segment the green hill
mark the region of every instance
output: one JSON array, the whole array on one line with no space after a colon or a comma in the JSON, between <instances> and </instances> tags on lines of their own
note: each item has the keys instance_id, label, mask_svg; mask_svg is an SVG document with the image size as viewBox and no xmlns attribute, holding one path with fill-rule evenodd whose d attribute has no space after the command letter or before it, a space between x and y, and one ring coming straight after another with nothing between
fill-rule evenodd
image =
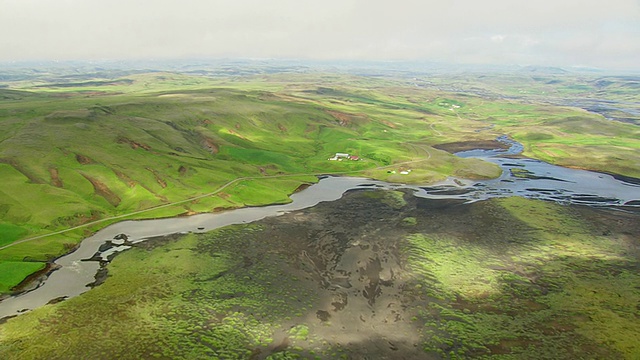
<instances>
[{"instance_id":1,"label":"green hill","mask_svg":"<svg viewBox=\"0 0 640 360\"><path fill-rule=\"evenodd\" d=\"M425 138L432 131L424 124L422 130L408 132L409 126L422 120L412 118L414 114L400 114L391 122L379 115L370 115L345 104L353 100L358 107L381 103L376 93L351 95L342 91L338 100L321 95L319 100L298 97L281 91L272 91L269 84L238 84L232 87L209 83L203 79L169 74L145 74L119 80L82 82L76 86L55 84L16 91L3 90L8 96L0 97L0 114L3 133L0 145L0 173L4 185L0 192L0 212L6 231L2 232L0 244L8 245L14 241L67 229L98 220L148 209L206 194L239 177L267 178L261 186L231 187L214 196L143 214L137 217L158 217L288 201L288 197L301 183L316 181L312 174L357 171L399 162L424 159L424 155L404 143L411 141L427 146ZM0 261L48 261L72 248L90 231L98 228L90 227L0 249ZM413 181L442 179L458 170L471 175L478 162L457 160L451 155L433 150L433 162L452 164L428 170ZM340 162L326 161L336 152L349 152L362 157L364 161ZM7 291L33 270L25 268L25 274L11 273L0 291ZM496 176L496 168L485 164L478 176ZM300 174L300 177L270 178L286 174ZM340 101L345 105L327 105L326 101ZM397 129L403 120L405 129Z\"/></svg>"}]
</instances>

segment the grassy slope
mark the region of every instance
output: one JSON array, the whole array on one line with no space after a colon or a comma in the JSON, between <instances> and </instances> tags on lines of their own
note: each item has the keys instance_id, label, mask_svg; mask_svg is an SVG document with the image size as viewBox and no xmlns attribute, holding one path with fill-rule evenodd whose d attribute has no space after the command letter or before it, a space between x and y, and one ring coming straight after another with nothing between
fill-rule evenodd
<instances>
[{"instance_id":1,"label":"grassy slope","mask_svg":"<svg viewBox=\"0 0 640 360\"><path fill-rule=\"evenodd\" d=\"M354 171L409 161L423 161L365 173L370 176L393 181L424 183L439 180L449 175L468 177L495 177L496 167L471 159L461 160L429 146L459 140L486 140L507 133L526 145L526 154L556 163L639 176L637 164L640 145L638 130L630 125L603 122L599 117L571 109L528 105L412 88L400 82L342 75L304 75L214 80L180 75L155 73L130 76L126 82L91 82L78 87L22 84L21 91L0 90L0 118L4 129L0 145L0 170L5 186L0 191L0 215L11 231L3 232L0 243L59 230L105 217L127 213L208 193L236 177ZM300 182L314 181L308 178L262 181L260 186L234 186L213 197L138 216L163 216L285 201ZM45 261L72 248L91 228L0 250L0 261L19 261L25 258ZM367 160L359 162L326 162L333 152L354 152ZM0 275L5 284L16 284L30 272ZM387 169L401 170L414 169L410 176L389 176Z\"/></svg>"},{"instance_id":2,"label":"grassy slope","mask_svg":"<svg viewBox=\"0 0 640 360\"><path fill-rule=\"evenodd\" d=\"M426 339L425 350L444 356L465 356L492 353L506 359L531 358L636 358L640 353L636 304L640 294L633 284L639 280L633 270L638 264L637 252L630 250L630 240L623 234L614 235L597 227L611 227L606 222L594 223L581 217L575 210L544 202L513 197L491 201L481 206L482 210L467 214L471 219L478 218L484 223L490 220L498 229L501 222L509 223L514 228L492 235L490 227L467 236L443 233L410 235L408 254L414 269L425 276L416 288L418 292L438 299L419 315L425 322ZM598 345L606 345L609 349L601 349Z\"/></svg>"},{"instance_id":3,"label":"grassy slope","mask_svg":"<svg viewBox=\"0 0 640 360\"><path fill-rule=\"evenodd\" d=\"M395 324L399 329L416 328L424 358L559 359L591 358L606 359L635 359L640 352L637 302L639 298L636 243L606 219L596 224L573 208L522 198L496 199L443 211L406 210L407 202L395 192L381 197L377 207L389 206L415 216L413 223L394 229L398 237L392 241L402 252L408 273L401 273L394 281L404 283L402 297L388 301L401 302L404 310ZM203 358L244 359L275 352L272 358L349 358L349 339L338 341L319 328L338 326L318 321L315 310L322 306L317 290L290 271L304 269L305 256L290 256L282 239L264 236L265 224L253 224L223 228L206 234L177 236L161 245L148 243L149 249L135 248L117 257L109 267L110 277L103 285L80 296L55 305L48 305L9 321L0 328L0 356L7 359L44 358ZM290 337L279 354L276 350L282 330ZM297 249L306 241L317 242L303 237L288 246ZM373 326L361 323L363 331ZM101 334L88 339L86 333ZM332 254L339 259L343 252Z\"/></svg>"},{"instance_id":4,"label":"grassy slope","mask_svg":"<svg viewBox=\"0 0 640 360\"><path fill-rule=\"evenodd\" d=\"M411 154L402 144L402 132L380 136L388 126L364 115L354 116L344 112L355 108L337 107L336 113L329 113L322 101L285 97L265 90L279 91L284 85L262 83L215 84L202 79L169 74L137 75L127 84L73 87L32 87L29 92L14 92L1 103L0 112L6 136L0 144L0 172L6 185L0 193L2 219L12 230L3 233L2 243L9 243L21 236L26 237L63 229L105 217L137 211L207 193L238 177L354 171L392 162L424 158L424 154ZM250 186L237 184L214 197L148 214L143 216L168 216L184 213L288 201L287 196L302 182L314 181L307 176L294 181L290 179L274 180ZM0 251L0 261L18 261L26 258L45 261L66 251L82 238L84 231L73 232L27 244L22 244ZM349 151L365 157L368 161L348 163L326 162L327 158L336 151ZM2 274L4 283L16 284L30 272ZM466 165L462 164L431 172L441 178ZM442 153L438 157L445 162L453 156Z\"/></svg>"},{"instance_id":5,"label":"grassy slope","mask_svg":"<svg viewBox=\"0 0 640 360\"><path fill-rule=\"evenodd\" d=\"M640 110L639 84L636 77L590 76L571 74L560 75L524 72L520 74L504 75L478 75L470 74L446 76L427 80L444 88L454 89L459 97L463 93L480 94L480 101L470 102L456 111L462 118L485 124L512 137L526 145L524 155L560 165L621 174L640 178L640 156L638 152L640 133L637 114ZM590 100L610 101L632 112L623 114L614 111L606 112L607 116L626 118L630 123L623 123L607 120L602 116L580 109L547 105L551 103L578 103Z\"/></svg>"}]
</instances>

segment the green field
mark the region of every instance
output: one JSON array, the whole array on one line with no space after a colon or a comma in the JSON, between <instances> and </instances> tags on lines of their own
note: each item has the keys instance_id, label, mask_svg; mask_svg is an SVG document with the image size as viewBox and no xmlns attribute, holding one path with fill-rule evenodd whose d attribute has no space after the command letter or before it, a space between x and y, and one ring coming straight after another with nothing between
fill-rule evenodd
<instances>
[{"instance_id":1,"label":"green field","mask_svg":"<svg viewBox=\"0 0 640 360\"><path fill-rule=\"evenodd\" d=\"M460 141L492 140L504 133L526 145L524 155L562 165L640 177L640 130L633 124L605 120L601 116L578 109L516 99L507 100L412 86L404 78L374 77L315 73L213 78L172 73L151 73L112 78L87 78L79 82L44 77L6 83L0 90L0 174L4 185L0 191L0 246L117 216L125 215L215 192L218 188L239 177L270 179L232 186L214 195L130 216L134 218L161 217L288 201L287 196L301 184L315 181L313 174L338 173L359 174L396 182L430 183L453 175L468 178L487 178L499 175L496 166L470 159L462 160L431 146ZM0 249L0 261L48 261L72 249L83 237L114 220ZM35 268L25 266L0 274L0 282L8 289L22 281ZM487 87L512 94L511 84L530 81L519 79L501 83L494 79ZM327 161L337 151L358 155L363 161ZM410 176L390 176L388 169L412 168ZM301 174L295 180L282 175ZM563 88L561 92L586 90ZM631 96L628 91L615 96Z\"/></svg>"}]
</instances>

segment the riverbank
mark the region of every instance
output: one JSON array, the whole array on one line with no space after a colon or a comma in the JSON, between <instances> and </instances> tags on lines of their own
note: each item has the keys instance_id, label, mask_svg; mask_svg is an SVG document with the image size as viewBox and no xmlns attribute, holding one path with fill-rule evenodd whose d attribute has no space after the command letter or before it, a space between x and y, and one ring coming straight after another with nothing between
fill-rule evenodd
<instances>
[{"instance_id":1,"label":"riverbank","mask_svg":"<svg viewBox=\"0 0 640 360\"><path fill-rule=\"evenodd\" d=\"M170 212L158 218L166 218L172 215L182 216L233 210L235 207L220 208L216 207L211 211L200 212L190 211L180 214L172 214L171 209L188 204L195 204L209 200L218 196L228 199L230 195L224 192L228 188L235 186L244 186L244 182L260 183L259 187L265 187L263 182L287 180L284 189L291 189L289 195L297 193L309 187L312 182L311 177L315 180L328 176L345 175L360 173L365 173L375 178L383 178L388 181L402 183L431 183L445 178L440 170L434 171L431 167L440 167L441 154L434 159L429 151L423 147L412 146L422 152L417 159L377 167L367 171L357 170L334 172L330 174L295 174L265 175L257 177L242 177L236 178L222 185L212 192L194 197L107 218L99 219L66 229L25 239L19 240L1 247L0 251L15 246L20 246L26 243L56 236L84 229L85 238L94 235L88 229L97 225L113 223L120 220L142 217L149 219L158 219L154 217L148 218L149 214L165 211ZM457 162L453 167L469 178L483 179L499 176L500 169L494 165L475 159L465 159ZM289 197L283 198L282 193L283 188L279 188L276 195L266 195L260 200L243 201L245 206L268 206L290 202ZM12 288L11 296L19 296L42 283L43 277L38 277L38 285L34 285L33 276L29 275ZM417 170L409 176L390 178L387 169L408 167L409 166ZM79 244L66 245L66 248L72 247L71 251L49 260L47 264L54 263L57 258L70 254L78 248ZM258 193L271 192L273 188L257 190ZM504 144L496 141L495 144ZM0 315L4 314L0 309Z\"/></svg>"},{"instance_id":2,"label":"riverbank","mask_svg":"<svg viewBox=\"0 0 640 360\"><path fill-rule=\"evenodd\" d=\"M115 74L117 86L112 81L68 84L60 88L60 82L36 74L24 75L38 83L5 81L9 96L0 100L0 105L12 114L6 123L8 136L0 145L0 170L7 192L0 195L0 268L0 291L6 292L54 258L67 252L99 226L65 231L101 219L111 219L99 224L106 225L117 217L156 207L157 213L136 215L140 217L166 217L284 201L299 183L290 187L278 181L257 180L255 184L228 189L215 196L194 198L240 177L266 177L278 174L361 171L385 165L395 165L432 156L428 166L402 166L363 174L368 177L417 184L437 182L449 176L478 179L495 176L496 167L469 160L461 160L431 146L472 141L475 148L505 133L525 145L525 155L567 166L586 167L638 177L638 127L610 121L578 109L550 106L544 97L522 102L475 95L476 86L468 92L426 89L396 74L388 78L316 73L219 78L153 72L146 74ZM326 159L337 152L353 154L366 161L330 162ZM18 241L43 235L47 237L24 243ZM528 87L537 85L520 78Z\"/></svg>"},{"instance_id":3,"label":"riverbank","mask_svg":"<svg viewBox=\"0 0 640 360\"><path fill-rule=\"evenodd\" d=\"M339 198L343 192L352 189L372 187L385 188L404 188L413 192L415 196L429 199L452 200L471 202L499 197L519 196L553 201L565 204L574 204L613 208L628 211L637 211L639 207L637 193L632 191L639 186L607 175L559 167L531 159L517 159L511 156L520 154L522 145L502 135L494 141L485 144L488 149L467 150L456 154L468 161L481 161L470 157L479 157L500 166L502 174L499 178L477 182L461 181L457 179L439 185L418 187L356 178L335 178L324 176L321 182L309 189L309 185L296 186L291 204L240 209L224 213L141 221L116 223L82 242L82 251L60 259L63 268L45 289L39 289L38 293L14 297L0 303L0 317L13 315L45 304L47 299L60 299L77 295L102 282L107 271L105 266L117 253L129 249L133 244L150 238L183 232L201 232L227 225L254 221L269 216L314 205L321 201L330 201ZM407 162L402 166L414 166L427 162L430 166L431 153L425 149L421 149L429 156L424 159ZM250 180L245 178L232 181L208 196L218 193L233 183ZM400 177L408 181L410 177ZM382 167L377 170L382 170L389 167ZM94 260L88 263L83 263L87 260Z\"/></svg>"}]
</instances>

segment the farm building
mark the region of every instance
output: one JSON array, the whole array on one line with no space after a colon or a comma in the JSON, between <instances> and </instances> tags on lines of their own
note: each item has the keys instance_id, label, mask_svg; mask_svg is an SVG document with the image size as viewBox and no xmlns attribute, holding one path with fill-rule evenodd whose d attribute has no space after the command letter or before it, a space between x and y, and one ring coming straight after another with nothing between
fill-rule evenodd
<instances>
[{"instance_id":1,"label":"farm building","mask_svg":"<svg viewBox=\"0 0 640 360\"><path fill-rule=\"evenodd\" d=\"M328 159L333 161L337 160L340 161L343 159L348 159L350 156L350 154L346 153L336 153L334 157Z\"/></svg>"}]
</instances>

